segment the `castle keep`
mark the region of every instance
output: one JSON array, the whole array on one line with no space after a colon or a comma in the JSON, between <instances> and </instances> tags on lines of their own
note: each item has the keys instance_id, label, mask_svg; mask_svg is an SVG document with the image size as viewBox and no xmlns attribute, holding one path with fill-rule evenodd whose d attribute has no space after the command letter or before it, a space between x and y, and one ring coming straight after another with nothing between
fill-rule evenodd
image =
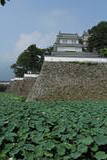
<instances>
[{"instance_id":1,"label":"castle keep","mask_svg":"<svg viewBox=\"0 0 107 160\"><path fill-rule=\"evenodd\" d=\"M54 48L54 52L82 52L82 46L79 42L79 38L78 34L74 34L64 33L59 32L59 34L57 36L56 43L55 41Z\"/></svg>"},{"instance_id":2,"label":"castle keep","mask_svg":"<svg viewBox=\"0 0 107 160\"><path fill-rule=\"evenodd\" d=\"M79 43L79 36L76 34L59 33L59 34L54 45L54 50L51 56L45 56L45 60L41 71L39 76L36 81L28 97L27 101L36 100L106 100L107 98L107 59L101 58L100 59L96 53L91 53L83 52L82 49L83 46ZM88 37L84 36L84 44L86 47L87 38Z\"/></svg>"}]
</instances>

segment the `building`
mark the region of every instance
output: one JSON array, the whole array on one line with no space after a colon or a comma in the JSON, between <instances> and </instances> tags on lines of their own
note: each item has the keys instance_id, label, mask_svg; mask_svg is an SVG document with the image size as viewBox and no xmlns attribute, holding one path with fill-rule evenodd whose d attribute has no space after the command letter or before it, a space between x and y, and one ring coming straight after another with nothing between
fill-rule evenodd
<instances>
[{"instance_id":1,"label":"building","mask_svg":"<svg viewBox=\"0 0 107 160\"><path fill-rule=\"evenodd\" d=\"M0 85L9 85L10 83L10 81L0 81Z\"/></svg>"},{"instance_id":2,"label":"building","mask_svg":"<svg viewBox=\"0 0 107 160\"><path fill-rule=\"evenodd\" d=\"M56 41L54 45L54 52L82 52L82 46L79 42L79 38L78 34L74 34L64 33L59 32L59 34L57 36Z\"/></svg>"},{"instance_id":3,"label":"building","mask_svg":"<svg viewBox=\"0 0 107 160\"><path fill-rule=\"evenodd\" d=\"M85 46L82 48L87 49L88 43L89 33L85 31L84 32L81 38L83 42L83 46Z\"/></svg>"}]
</instances>

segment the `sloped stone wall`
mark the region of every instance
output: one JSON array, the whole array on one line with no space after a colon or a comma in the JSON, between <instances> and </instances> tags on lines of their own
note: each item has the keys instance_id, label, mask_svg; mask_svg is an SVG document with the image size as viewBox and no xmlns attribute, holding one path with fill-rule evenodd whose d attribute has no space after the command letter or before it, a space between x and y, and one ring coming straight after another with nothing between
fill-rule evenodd
<instances>
[{"instance_id":1,"label":"sloped stone wall","mask_svg":"<svg viewBox=\"0 0 107 160\"><path fill-rule=\"evenodd\" d=\"M10 86L8 87L7 92L10 93L14 94L18 96L22 96L27 97L30 91L36 80L36 78L29 78L31 79L18 80L10 82Z\"/></svg>"},{"instance_id":2,"label":"sloped stone wall","mask_svg":"<svg viewBox=\"0 0 107 160\"><path fill-rule=\"evenodd\" d=\"M104 63L92 63L88 62L84 63L76 62L44 62L41 73L33 87L27 99L27 101L38 100L90 100L88 99L95 100L107 100L107 63L103 64Z\"/></svg>"}]
</instances>

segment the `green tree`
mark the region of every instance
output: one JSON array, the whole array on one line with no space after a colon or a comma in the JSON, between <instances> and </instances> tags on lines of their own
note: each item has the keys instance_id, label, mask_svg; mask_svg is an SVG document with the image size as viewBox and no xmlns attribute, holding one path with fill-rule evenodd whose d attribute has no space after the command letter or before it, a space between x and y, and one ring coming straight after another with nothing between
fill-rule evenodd
<instances>
[{"instance_id":1,"label":"green tree","mask_svg":"<svg viewBox=\"0 0 107 160\"><path fill-rule=\"evenodd\" d=\"M33 73L37 73L40 72L43 62L44 58L44 51L41 49L36 47L36 45L30 45L25 51L20 54L15 64L14 64L10 67L12 68L14 72L17 77L23 77L24 73L28 73L26 72L30 71Z\"/></svg>"},{"instance_id":2,"label":"green tree","mask_svg":"<svg viewBox=\"0 0 107 160\"><path fill-rule=\"evenodd\" d=\"M5 5L6 1L10 1L8 0L0 0L0 3L3 7Z\"/></svg>"},{"instance_id":3,"label":"green tree","mask_svg":"<svg viewBox=\"0 0 107 160\"><path fill-rule=\"evenodd\" d=\"M89 34L88 45L88 50L92 52L94 50L96 50L98 53L101 49L106 48L107 48L107 22L106 21L102 21L104 22L101 22L97 25L93 27L89 30Z\"/></svg>"},{"instance_id":4,"label":"green tree","mask_svg":"<svg viewBox=\"0 0 107 160\"><path fill-rule=\"evenodd\" d=\"M53 50L53 46L50 46L50 47L43 49L45 55L51 55L51 54Z\"/></svg>"},{"instance_id":5,"label":"green tree","mask_svg":"<svg viewBox=\"0 0 107 160\"><path fill-rule=\"evenodd\" d=\"M107 57L107 48L104 48L100 50L100 54L104 57Z\"/></svg>"}]
</instances>

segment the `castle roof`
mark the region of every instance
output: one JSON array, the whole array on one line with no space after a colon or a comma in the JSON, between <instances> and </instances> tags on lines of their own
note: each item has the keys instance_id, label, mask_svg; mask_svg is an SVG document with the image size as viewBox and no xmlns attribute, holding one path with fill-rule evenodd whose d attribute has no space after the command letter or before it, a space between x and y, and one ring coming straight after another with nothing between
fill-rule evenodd
<instances>
[{"instance_id":1,"label":"castle roof","mask_svg":"<svg viewBox=\"0 0 107 160\"><path fill-rule=\"evenodd\" d=\"M78 39L79 37L77 33L73 34L69 33L64 33L58 32L60 33L56 36L59 38L63 38L72 39Z\"/></svg>"}]
</instances>

